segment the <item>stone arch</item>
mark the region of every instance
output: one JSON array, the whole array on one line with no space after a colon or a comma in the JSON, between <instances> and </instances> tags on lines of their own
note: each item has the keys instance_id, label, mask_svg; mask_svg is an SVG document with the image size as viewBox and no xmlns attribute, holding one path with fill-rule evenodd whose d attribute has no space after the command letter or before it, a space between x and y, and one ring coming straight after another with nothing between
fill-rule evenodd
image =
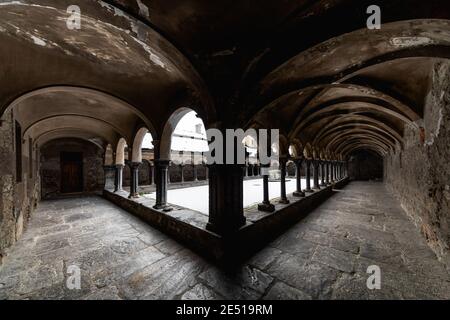
<instances>
[{"instance_id":1,"label":"stone arch","mask_svg":"<svg viewBox=\"0 0 450 320\"><path fill-rule=\"evenodd\" d=\"M137 132L134 138L133 143L131 161L135 163L141 163L142 161L142 145L145 137L149 132L148 128L143 127L145 128L140 128Z\"/></svg>"},{"instance_id":2,"label":"stone arch","mask_svg":"<svg viewBox=\"0 0 450 320\"><path fill-rule=\"evenodd\" d=\"M159 153L159 158L165 160L170 160L171 151L172 143L172 136L177 126L184 116L191 112L197 112L189 107L183 107L178 109L174 112L172 114L166 122L161 136L161 142L160 140L159 150L157 150L155 145L155 153ZM201 117L197 113L197 115L202 121L204 127L205 123Z\"/></svg>"},{"instance_id":3,"label":"stone arch","mask_svg":"<svg viewBox=\"0 0 450 320\"><path fill-rule=\"evenodd\" d=\"M303 150L303 154L304 158L309 160L313 158L313 150L310 144L311 143L307 143L305 146L305 148Z\"/></svg>"},{"instance_id":4,"label":"stone arch","mask_svg":"<svg viewBox=\"0 0 450 320\"><path fill-rule=\"evenodd\" d=\"M122 138L118 141L116 151L116 165L125 165L125 148L127 147L127 143L125 139L123 138Z\"/></svg>"}]
</instances>

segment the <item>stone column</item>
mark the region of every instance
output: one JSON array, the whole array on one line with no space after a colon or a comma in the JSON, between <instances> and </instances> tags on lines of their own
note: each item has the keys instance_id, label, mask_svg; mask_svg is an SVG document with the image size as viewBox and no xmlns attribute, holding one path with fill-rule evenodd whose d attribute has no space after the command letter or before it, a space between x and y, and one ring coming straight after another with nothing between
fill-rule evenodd
<instances>
[{"instance_id":1,"label":"stone column","mask_svg":"<svg viewBox=\"0 0 450 320\"><path fill-rule=\"evenodd\" d=\"M311 160L306 160L306 187L305 191L306 193L310 193L314 192L311 188Z\"/></svg>"},{"instance_id":2,"label":"stone column","mask_svg":"<svg viewBox=\"0 0 450 320\"><path fill-rule=\"evenodd\" d=\"M137 198L139 197L138 190L139 170L138 168L139 168L140 163L132 162L130 164L130 175L131 173L130 180L130 193L129 198Z\"/></svg>"},{"instance_id":3,"label":"stone column","mask_svg":"<svg viewBox=\"0 0 450 320\"><path fill-rule=\"evenodd\" d=\"M195 163L193 163L193 170L194 182L197 182L198 181L197 166L196 167Z\"/></svg>"},{"instance_id":4,"label":"stone column","mask_svg":"<svg viewBox=\"0 0 450 320\"><path fill-rule=\"evenodd\" d=\"M113 190L115 187L115 167L113 166L103 166L104 172L104 178L105 182L104 187L106 190Z\"/></svg>"},{"instance_id":5,"label":"stone column","mask_svg":"<svg viewBox=\"0 0 450 320\"><path fill-rule=\"evenodd\" d=\"M321 173L321 182L320 186L325 187L326 187L325 178L325 161L320 161Z\"/></svg>"},{"instance_id":6,"label":"stone column","mask_svg":"<svg viewBox=\"0 0 450 320\"><path fill-rule=\"evenodd\" d=\"M184 182L184 164L180 164L180 170L181 180L181 184L185 183Z\"/></svg>"},{"instance_id":7,"label":"stone column","mask_svg":"<svg viewBox=\"0 0 450 320\"><path fill-rule=\"evenodd\" d=\"M170 160L163 160L157 159L159 160L155 160L155 167L156 189L156 203L154 208L160 210L169 211L173 209L167 204L168 175L168 171Z\"/></svg>"},{"instance_id":8,"label":"stone column","mask_svg":"<svg viewBox=\"0 0 450 320\"><path fill-rule=\"evenodd\" d=\"M330 166L330 162L328 161L325 162L326 179L326 184L329 185L330 183L330 169L329 171Z\"/></svg>"},{"instance_id":9,"label":"stone column","mask_svg":"<svg viewBox=\"0 0 450 320\"><path fill-rule=\"evenodd\" d=\"M120 164L115 166L115 185L114 192L122 191L123 181L123 171L124 165L120 165Z\"/></svg>"},{"instance_id":10,"label":"stone column","mask_svg":"<svg viewBox=\"0 0 450 320\"><path fill-rule=\"evenodd\" d=\"M273 212L275 209L274 205L270 203L269 194L269 172L270 165L266 165L268 166L261 166L262 173L263 177L263 202L259 204L258 205L258 210L260 211L269 212Z\"/></svg>"},{"instance_id":11,"label":"stone column","mask_svg":"<svg viewBox=\"0 0 450 320\"><path fill-rule=\"evenodd\" d=\"M319 181L319 166L320 164L318 160L313 160L313 170L314 168L313 175L313 180L314 186L313 184L313 189L320 190Z\"/></svg>"},{"instance_id":12,"label":"stone column","mask_svg":"<svg viewBox=\"0 0 450 320\"><path fill-rule=\"evenodd\" d=\"M336 182L335 171L335 162L333 161L331 161L330 165L331 175L331 179L332 181L330 182L334 183Z\"/></svg>"},{"instance_id":13,"label":"stone column","mask_svg":"<svg viewBox=\"0 0 450 320\"><path fill-rule=\"evenodd\" d=\"M280 158L280 173L281 177L280 178L281 190L279 203L284 204L288 204L290 203L288 199L287 200L286 189L286 169L287 159L285 158Z\"/></svg>"},{"instance_id":14,"label":"stone column","mask_svg":"<svg viewBox=\"0 0 450 320\"><path fill-rule=\"evenodd\" d=\"M338 170L338 162L336 161L334 166L334 170L335 180L336 182L339 181Z\"/></svg>"},{"instance_id":15,"label":"stone column","mask_svg":"<svg viewBox=\"0 0 450 320\"><path fill-rule=\"evenodd\" d=\"M155 175L154 164L151 164L150 167L150 173L151 177L150 175L151 180L149 181L151 181L150 185L153 186L155 183Z\"/></svg>"},{"instance_id":16,"label":"stone column","mask_svg":"<svg viewBox=\"0 0 450 320\"><path fill-rule=\"evenodd\" d=\"M304 197L305 195L306 194L302 191L301 184L301 167L303 160L304 159L295 159L294 162L296 166L296 191L292 194L296 197Z\"/></svg>"},{"instance_id":17,"label":"stone column","mask_svg":"<svg viewBox=\"0 0 450 320\"><path fill-rule=\"evenodd\" d=\"M243 213L243 165L213 164L209 166L209 221L207 225L207 229L221 235L226 235L234 233L247 223Z\"/></svg>"}]
</instances>

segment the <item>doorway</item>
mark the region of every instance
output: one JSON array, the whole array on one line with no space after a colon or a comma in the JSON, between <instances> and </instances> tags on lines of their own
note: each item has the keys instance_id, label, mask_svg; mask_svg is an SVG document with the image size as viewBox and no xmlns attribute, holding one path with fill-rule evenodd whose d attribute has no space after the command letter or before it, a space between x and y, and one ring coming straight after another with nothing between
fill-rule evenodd
<instances>
[{"instance_id":1,"label":"doorway","mask_svg":"<svg viewBox=\"0 0 450 320\"><path fill-rule=\"evenodd\" d=\"M61 193L78 193L83 192L83 157L82 153L76 152L61 152Z\"/></svg>"}]
</instances>

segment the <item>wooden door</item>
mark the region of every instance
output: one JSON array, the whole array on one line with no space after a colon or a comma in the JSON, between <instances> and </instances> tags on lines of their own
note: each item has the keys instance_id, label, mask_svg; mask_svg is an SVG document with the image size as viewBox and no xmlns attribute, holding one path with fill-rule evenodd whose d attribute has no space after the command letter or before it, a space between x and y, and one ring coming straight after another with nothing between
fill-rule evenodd
<instances>
[{"instance_id":1,"label":"wooden door","mask_svg":"<svg viewBox=\"0 0 450 320\"><path fill-rule=\"evenodd\" d=\"M78 193L83 191L83 160L82 153L68 152L61 152L61 193Z\"/></svg>"}]
</instances>

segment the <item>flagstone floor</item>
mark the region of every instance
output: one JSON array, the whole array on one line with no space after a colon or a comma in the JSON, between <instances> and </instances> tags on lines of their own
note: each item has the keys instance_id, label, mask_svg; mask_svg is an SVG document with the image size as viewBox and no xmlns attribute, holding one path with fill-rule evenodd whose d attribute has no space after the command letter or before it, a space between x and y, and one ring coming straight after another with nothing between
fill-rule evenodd
<instances>
[{"instance_id":1,"label":"flagstone floor","mask_svg":"<svg viewBox=\"0 0 450 320\"><path fill-rule=\"evenodd\" d=\"M330 199L252 258L234 272L226 273L163 234L121 209L99 197L41 202L21 240L9 252L0 269L0 299L450 299L450 275L443 265L438 261L419 233L381 183L369 182L352 182L345 189L338 191ZM367 286L368 266L380 267L380 290L369 290ZM73 266L80 268L80 289L69 289L67 283L73 283Z\"/></svg>"}]
</instances>

